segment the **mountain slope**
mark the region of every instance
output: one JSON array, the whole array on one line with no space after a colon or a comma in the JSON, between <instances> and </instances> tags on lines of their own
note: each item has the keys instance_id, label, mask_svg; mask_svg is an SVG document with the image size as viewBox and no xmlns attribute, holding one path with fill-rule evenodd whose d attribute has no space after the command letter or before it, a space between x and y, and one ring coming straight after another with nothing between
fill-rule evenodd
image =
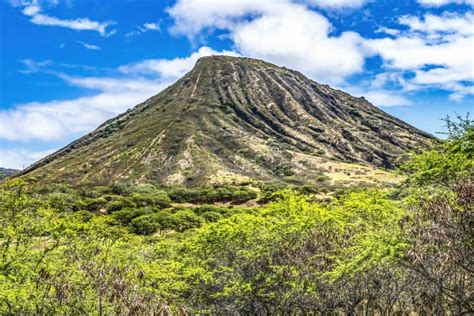
<instances>
[{"instance_id":1,"label":"mountain slope","mask_svg":"<svg viewBox=\"0 0 474 316\"><path fill-rule=\"evenodd\" d=\"M19 172L20 171L15 169L1 168L0 166L0 179L11 176Z\"/></svg>"},{"instance_id":2,"label":"mountain slope","mask_svg":"<svg viewBox=\"0 0 474 316\"><path fill-rule=\"evenodd\" d=\"M193 70L167 89L132 109L106 122L97 129L23 171L45 181L66 181L73 184L109 184L117 181L150 182L169 184L178 183L193 185L216 182L245 181L252 179L270 180L282 178L309 183L326 174L335 178L353 170L361 176L377 173L376 167L391 168L397 156L405 151L425 147L432 141L433 137L376 108L363 98L355 98L346 93L315 82L294 71L255 59L217 56L199 59ZM359 163L358 167L347 163Z\"/></svg>"}]
</instances>

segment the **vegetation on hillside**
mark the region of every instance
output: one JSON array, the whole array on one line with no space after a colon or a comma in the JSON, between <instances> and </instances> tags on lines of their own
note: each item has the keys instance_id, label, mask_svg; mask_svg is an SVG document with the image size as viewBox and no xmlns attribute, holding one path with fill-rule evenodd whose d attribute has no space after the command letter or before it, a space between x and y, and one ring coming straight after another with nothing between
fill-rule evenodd
<instances>
[{"instance_id":1,"label":"vegetation on hillside","mask_svg":"<svg viewBox=\"0 0 474 316\"><path fill-rule=\"evenodd\" d=\"M97 187L93 189L73 189L61 184L38 189L19 179L7 180L0 189L0 314L47 314L138 315L160 313L164 315L251 313L261 314L328 313L392 314L396 313L441 314L471 314L474 309L473 267L474 129L471 120L454 123L450 137L436 148L414 156L404 165L407 181L396 189L364 189L341 192L321 202L312 188L287 189L267 185L260 188L228 187L192 189L117 184L111 187Z\"/></svg>"}]
</instances>

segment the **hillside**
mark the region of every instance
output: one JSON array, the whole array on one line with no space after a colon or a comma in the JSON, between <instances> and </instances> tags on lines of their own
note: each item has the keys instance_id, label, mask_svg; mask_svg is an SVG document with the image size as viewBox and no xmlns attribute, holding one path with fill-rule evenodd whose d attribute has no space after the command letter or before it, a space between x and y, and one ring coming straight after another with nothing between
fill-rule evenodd
<instances>
[{"instance_id":1,"label":"hillside","mask_svg":"<svg viewBox=\"0 0 474 316\"><path fill-rule=\"evenodd\" d=\"M109 184L119 181L131 181L136 183L183 184L191 186L227 182L245 182L251 179L266 180L285 180L291 182L312 183L326 179L348 183L390 181L390 176L378 168L392 168L400 153L427 147L434 138L375 107L363 98L356 98L346 93L315 82L297 72L254 59L218 56L200 58L193 70L165 90L132 109L104 123L94 131L29 167L23 173L48 182L65 181L74 185L97 184Z\"/></svg>"},{"instance_id":2,"label":"hillside","mask_svg":"<svg viewBox=\"0 0 474 316\"><path fill-rule=\"evenodd\" d=\"M13 169L4 168L0 167L0 179L11 176L19 172L19 170Z\"/></svg>"}]
</instances>

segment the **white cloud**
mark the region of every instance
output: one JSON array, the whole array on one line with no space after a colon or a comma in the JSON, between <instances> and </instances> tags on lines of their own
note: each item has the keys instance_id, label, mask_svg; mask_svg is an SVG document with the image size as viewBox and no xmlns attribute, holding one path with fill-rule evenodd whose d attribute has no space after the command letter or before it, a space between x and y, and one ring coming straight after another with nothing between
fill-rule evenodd
<instances>
[{"instance_id":1,"label":"white cloud","mask_svg":"<svg viewBox=\"0 0 474 316\"><path fill-rule=\"evenodd\" d=\"M380 107L403 106L410 105L414 103L403 95L402 91L398 91L386 89L384 89L385 82L381 78L377 78L368 85L360 84L357 86L341 86L340 89L349 93L354 96L359 97L363 97L376 106Z\"/></svg>"},{"instance_id":2,"label":"white cloud","mask_svg":"<svg viewBox=\"0 0 474 316\"><path fill-rule=\"evenodd\" d=\"M418 0L418 3L424 6L431 7L440 7L449 4L461 4L474 5L474 0Z\"/></svg>"},{"instance_id":3,"label":"white cloud","mask_svg":"<svg viewBox=\"0 0 474 316\"><path fill-rule=\"evenodd\" d=\"M401 31L397 29L390 28L384 27L379 27L376 31L376 33L383 33L395 36L396 35L400 34Z\"/></svg>"},{"instance_id":4,"label":"white cloud","mask_svg":"<svg viewBox=\"0 0 474 316\"><path fill-rule=\"evenodd\" d=\"M106 28L116 23L111 21L99 22L92 20L88 18L66 19L62 19L50 16L41 12L42 10L41 6L39 5L38 1L34 1L30 2L22 2L18 4L24 6L22 13L30 18L30 20L33 24L51 26L58 26L80 31L86 30L98 32L101 36L110 36L116 33L116 29L109 32L108 33Z\"/></svg>"},{"instance_id":5,"label":"white cloud","mask_svg":"<svg viewBox=\"0 0 474 316\"><path fill-rule=\"evenodd\" d=\"M22 69L18 71L21 73L28 74L32 73L37 72L48 66L52 64L53 63L49 60L41 61L35 61L31 59L26 59L21 61L25 67L25 69Z\"/></svg>"},{"instance_id":6,"label":"white cloud","mask_svg":"<svg viewBox=\"0 0 474 316\"><path fill-rule=\"evenodd\" d=\"M321 15L299 6L295 6L290 9L281 12L263 15L250 22L241 23L234 28L230 36L233 40L239 52L246 56L256 57L301 71L307 75L321 82L335 84L343 81L347 77L362 71L364 63L364 53L361 48L362 38L355 32L345 32L338 36L329 36L332 26L328 20Z\"/></svg>"},{"instance_id":7,"label":"white cloud","mask_svg":"<svg viewBox=\"0 0 474 316\"><path fill-rule=\"evenodd\" d=\"M131 31L125 34L125 37L128 38L134 36L138 36L149 31L159 31L161 30L160 23L150 22L149 23L145 23L141 25L138 26L136 31Z\"/></svg>"},{"instance_id":8,"label":"white cloud","mask_svg":"<svg viewBox=\"0 0 474 316\"><path fill-rule=\"evenodd\" d=\"M25 7L23 10L23 14L29 16L33 16L37 14L41 11L41 8L37 5L32 5Z\"/></svg>"},{"instance_id":9,"label":"white cloud","mask_svg":"<svg viewBox=\"0 0 474 316\"><path fill-rule=\"evenodd\" d=\"M473 94L472 86L474 82L474 30L472 26L474 17L472 13L468 12L463 15L452 13L445 13L441 15L426 14L422 19L412 16L405 16L400 18L399 23L408 27L407 31L402 32L393 38L366 40L365 45L373 53L382 56L387 73L392 73L390 80L395 81L406 90L433 89L440 89L451 92L451 100L459 101L465 96ZM410 76L404 77L404 73Z\"/></svg>"},{"instance_id":10,"label":"white cloud","mask_svg":"<svg viewBox=\"0 0 474 316\"><path fill-rule=\"evenodd\" d=\"M102 23L85 18L80 18L73 20L62 20L57 18L42 14L36 14L32 17L31 22L38 25L58 26L80 31L83 30L97 31L101 36L110 36L116 33L113 31L107 33L106 28L111 25L116 24L112 22L102 22Z\"/></svg>"},{"instance_id":11,"label":"white cloud","mask_svg":"<svg viewBox=\"0 0 474 316\"><path fill-rule=\"evenodd\" d=\"M141 78L132 79L124 78L93 77L75 77L64 75L60 75L63 79L72 85L81 87L89 89L112 93L127 92L151 92L156 91L157 85L160 85L160 83L156 81L152 80L148 80Z\"/></svg>"},{"instance_id":12,"label":"white cloud","mask_svg":"<svg viewBox=\"0 0 474 316\"><path fill-rule=\"evenodd\" d=\"M251 0L233 1L229 2L218 0L179 0L175 5L168 9L168 12L174 20L174 24L170 31L176 34L183 34L191 38L195 36L204 29L210 27L222 29L229 29L238 19L248 15L256 15L266 11L273 11L284 10L289 5L286 0L277 1L267 0L255 1Z\"/></svg>"},{"instance_id":13,"label":"white cloud","mask_svg":"<svg viewBox=\"0 0 474 316\"><path fill-rule=\"evenodd\" d=\"M144 29L149 30L156 31L160 30L160 25L157 23L144 23L143 26Z\"/></svg>"},{"instance_id":14,"label":"white cloud","mask_svg":"<svg viewBox=\"0 0 474 316\"><path fill-rule=\"evenodd\" d=\"M101 47L100 47L96 45L86 43L81 41L77 41L77 43L81 44L84 48L91 50L101 50Z\"/></svg>"},{"instance_id":15,"label":"white cloud","mask_svg":"<svg viewBox=\"0 0 474 316\"><path fill-rule=\"evenodd\" d=\"M354 8L359 8L365 5L368 1L369 0L305 0L307 3L318 7L325 8L333 9Z\"/></svg>"},{"instance_id":16,"label":"white cloud","mask_svg":"<svg viewBox=\"0 0 474 316\"><path fill-rule=\"evenodd\" d=\"M333 29L332 24L322 15L309 9L306 5L282 0L278 1L236 1L231 3L219 1L181 0L168 10L169 14L174 18L175 22L171 30L175 34L183 34L192 39L205 30L219 29L228 31L227 35L233 42L238 52L246 56L259 58L298 70L319 81L332 84L342 82L345 78L363 70L365 52L361 44L363 39L356 32L345 32L337 36L330 35Z\"/></svg>"},{"instance_id":17,"label":"white cloud","mask_svg":"<svg viewBox=\"0 0 474 316\"><path fill-rule=\"evenodd\" d=\"M367 100L374 104L374 105L382 107L399 106L411 105L412 103L410 100L396 92L387 90L369 90L371 91L366 91L360 94L360 96L364 96Z\"/></svg>"},{"instance_id":18,"label":"white cloud","mask_svg":"<svg viewBox=\"0 0 474 316\"><path fill-rule=\"evenodd\" d=\"M432 39L434 35L446 35L446 33L452 33L465 36L473 35L474 31L473 25L474 21L474 15L470 12L468 12L463 15L455 13L446 12L442 15L425 14L422 20L421 18L414 16L404 16L400 17L399 22L400 24L408 26L411 31L419 31L429 35Z\"/></svg>"},{"instance_id":19,"label":"white cloud","mask_svg":"<svg viewBox=\"0 0 474 316\"><path fill-rule=\"evenodd\" d=\"M472 73L472 57L468 55L472 50L472 40L468 38L458 38L450 42L431 45L421 38L408 36L408 37L403 36L395 39L387 38L367 41L366 45L375 52L381 55L387 67L408 70L413 70L420 69L428 65L436 65L443 67L456 68L460 66L467 66L465 74L468 79Z\"/></svg>"},{"instance_id":20,"label":"white cloud","mask_svg":"<svg viewBox=\"0 0 474 316\"><path fill-rule=\"evenodd\" d=\"M0 166L7 168L19 169L20 170L25 168L55 151L51 149L49 150L34 151L18 148L13 149L0 149Z\"/></svg>"}]
</instances>

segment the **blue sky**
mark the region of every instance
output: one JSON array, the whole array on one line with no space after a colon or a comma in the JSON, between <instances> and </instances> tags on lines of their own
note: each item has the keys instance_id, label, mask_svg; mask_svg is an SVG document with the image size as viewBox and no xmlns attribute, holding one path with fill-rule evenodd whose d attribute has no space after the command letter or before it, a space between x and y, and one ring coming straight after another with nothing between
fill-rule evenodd
<instances>
[{"instance_id":1,"label":"blue sky","mask_svg":"<svg viewBox=\"0 0 474 316\"><path fill-rule=\"evenodd\" d=\"M105 120L130 108L162 90L192 68L198 57L213 54L238 55L259 58L297 70L315 80L366 98L384 110L430 133L444 129L440 119L448 114L474 112L474 21L473 0L253 0L179 0L175 1L129 0L114 1L70 0L0 0L0 167L22 168L92 130Z\"/></svg>"}]
</instances>

